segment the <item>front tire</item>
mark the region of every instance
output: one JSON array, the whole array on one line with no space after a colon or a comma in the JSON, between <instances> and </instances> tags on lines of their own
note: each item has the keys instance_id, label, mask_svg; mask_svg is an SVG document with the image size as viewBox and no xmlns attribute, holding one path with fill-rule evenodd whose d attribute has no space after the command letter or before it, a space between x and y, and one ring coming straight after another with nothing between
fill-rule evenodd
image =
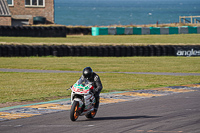
<instances>
[{"instance_id":1,"label":"front tire","mask_svg":"<svg viewBox=\"0 0 200 133\"><path fill-rule=\"evenodd\" d=\"M74 101L70 111L70 117L71 121L76 121L78 119L79 115L79 110L78 112L79 106L79 102L78 101Z\"/></svg>"}]
</instances>

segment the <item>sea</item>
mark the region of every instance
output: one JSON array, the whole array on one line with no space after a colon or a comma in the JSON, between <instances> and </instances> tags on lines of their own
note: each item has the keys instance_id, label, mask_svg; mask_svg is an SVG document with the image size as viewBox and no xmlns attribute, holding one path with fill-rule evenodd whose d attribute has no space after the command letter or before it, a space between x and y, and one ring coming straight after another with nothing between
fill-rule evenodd
<instances>
[{"instance_id":1,"label":"sea","mask_svg":"<svg viewBox=\"0 0 200 133\"><path fill-rule=\"evenodd\" d=\"M152 24L179 23L179 16L200 16L200 0L55 0L55 23L57 24L77 26L98 26L121 25L135 25Z\"/></svg>"}]
</instances>

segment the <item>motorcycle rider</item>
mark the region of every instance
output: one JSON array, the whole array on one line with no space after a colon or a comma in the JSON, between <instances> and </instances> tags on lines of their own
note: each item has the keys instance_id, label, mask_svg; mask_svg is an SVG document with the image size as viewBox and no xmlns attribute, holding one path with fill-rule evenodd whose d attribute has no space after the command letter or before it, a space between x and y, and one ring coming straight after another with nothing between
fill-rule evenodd
<instances>
[{"instance_id":1,"label":"motorcycle rider","mask_svg":"<svg viewBox=\"0 0 200 133\"><path fill-rule=\"evenodd\" d=\"M90 81L94 87L95 89L93 91L96 101L94 109L96 112L99 106L99 96L101 91L103 87L99 76L94 72L93 71L91 67L85 67L83 70L83 72L81 78L82 80L86 79Z\"/></svg>"}]
</instances>

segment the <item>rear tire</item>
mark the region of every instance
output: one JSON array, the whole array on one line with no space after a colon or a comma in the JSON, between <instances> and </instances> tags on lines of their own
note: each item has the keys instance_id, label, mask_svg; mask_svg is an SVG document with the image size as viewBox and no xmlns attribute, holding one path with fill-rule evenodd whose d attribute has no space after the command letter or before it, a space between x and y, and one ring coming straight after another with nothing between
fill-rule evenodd
<instances>
[{"instance_id":1,"label":"rear tire","mask_svg":"<svg viewBox=\"0 0 200 133\"><path fill-rule=\"evenodd\" d=\"M87 116L85 117L90 119L94 118L97 112L97 109L96 111L94 110L92 111L84 116ZM93 106L95 106L94 104Z\"/></svg>"},{"instance_id":2,"label":"rear tire","mask_svg":"<svg viewBox=\"0 0 200 133\"><path fill-rule=\"evenodd\" d=\"M91 111L89 114L85 115L86 117L90 119L94 118L97 112L98 111Z\"/></svg>"},{"instance_id":3,"label":"rear tire","mask_svg":"<svg viewBox=\"0 0 200 133\"><path fill-rule=\"evenodd\" d=\"M79 107L79 102L78 101L74 101L70 111L70 117L71 121L76 121L78 119L79 115L79 109L78 111Z\"/></svg>"}]
</instances>

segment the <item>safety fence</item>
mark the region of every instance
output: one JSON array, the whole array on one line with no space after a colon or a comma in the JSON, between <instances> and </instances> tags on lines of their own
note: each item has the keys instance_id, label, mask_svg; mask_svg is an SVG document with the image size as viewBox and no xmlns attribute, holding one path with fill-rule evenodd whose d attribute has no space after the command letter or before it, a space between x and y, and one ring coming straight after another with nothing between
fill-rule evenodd
<instances>
[{"instance_id":1,"label":"safety fence","mask_svg":"<svg viewBox=\"0 0 200 133\"><path fill-rule=\"evenodd\" d=\"M17 57L38 56L56 56L60 57L67 56L97 56L104 57L102 56L109 57L113 57L132 56L200 56L200 45L194 46L189 46L169 45L159 45L139 46L77 46L57 45L0 45L0 57Z\"/></svg>"},{"instance_id":2,"label":"safety fence","mask_svg":"<svg viewBox=\"0 0 200 133\"><path fill-rule=\"evenodd\" d=\"M93 36L104 35L146 35L165 34L199 34L200 32L200 27L193 27L187 26L184 26L180 27L92 27L92 34Z\"/></svg>"}]
</instances>

